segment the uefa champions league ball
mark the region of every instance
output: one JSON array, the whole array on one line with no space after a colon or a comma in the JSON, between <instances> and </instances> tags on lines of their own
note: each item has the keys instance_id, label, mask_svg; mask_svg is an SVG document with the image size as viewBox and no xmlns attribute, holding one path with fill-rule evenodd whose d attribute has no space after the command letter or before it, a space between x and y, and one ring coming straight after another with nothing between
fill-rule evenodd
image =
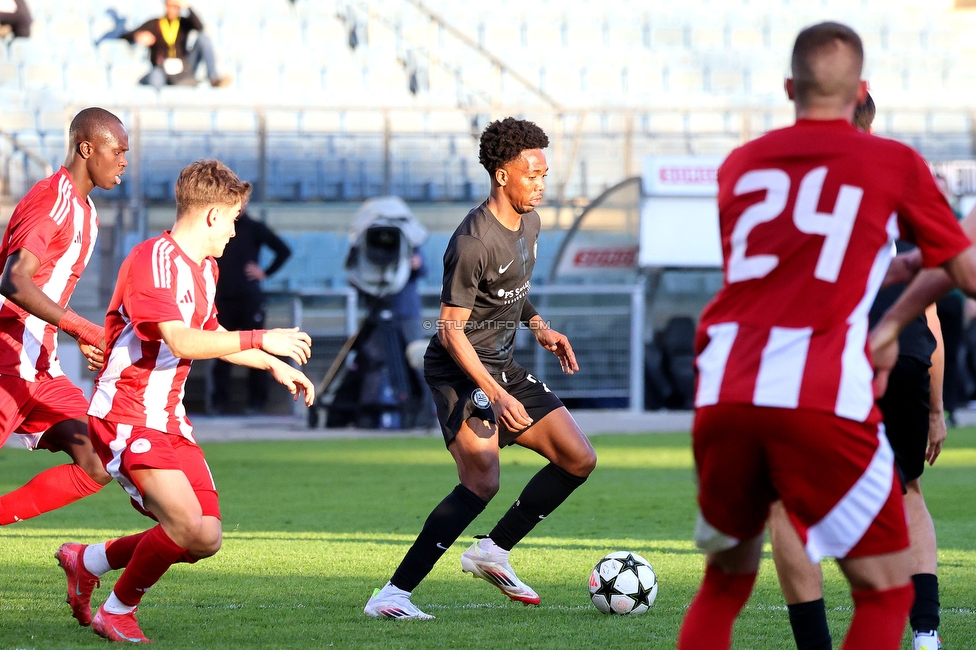
<instances>
[{"instance_id":1,"label":"uefa champions league ball","mask_svg":"<svg viewBox=\"0 0 976 650\"><path fill-rule=\"evenodd\" d=\"M655 572L647 560L635 553L624 551L609 553L597 563L589 578L589 591L592 602L601 613L623 615L645 613L654 602L658 591L658 584Z\"/></svg>"}]
</instances>

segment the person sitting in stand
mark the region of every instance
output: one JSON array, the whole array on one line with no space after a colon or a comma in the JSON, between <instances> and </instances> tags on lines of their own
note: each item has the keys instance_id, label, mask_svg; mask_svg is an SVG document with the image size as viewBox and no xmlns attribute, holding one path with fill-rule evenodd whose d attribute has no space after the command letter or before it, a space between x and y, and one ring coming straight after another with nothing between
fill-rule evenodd
<instances>
[{"instance_id":1,"label":"person sitting in stand","mask_svg":"<svg viewBox=\"0 0 976 650\"><path fill-rule=\"evenodd\" d=\"M157 90L166 85L196 85L195 72L201 61L205 64L210 84L215 87L222 87L230 84L230 77L218 75L213 47L200 19L189 6L188 0L165 0L165 15L161 18L149 20L135 30L125 33L120 37L131 43L137 43L148 48L153 68L140 80L140 84L154 86ZM187 48L188 36L195 31L197 36L192 48Z\"/></svg>"}]
</instances>

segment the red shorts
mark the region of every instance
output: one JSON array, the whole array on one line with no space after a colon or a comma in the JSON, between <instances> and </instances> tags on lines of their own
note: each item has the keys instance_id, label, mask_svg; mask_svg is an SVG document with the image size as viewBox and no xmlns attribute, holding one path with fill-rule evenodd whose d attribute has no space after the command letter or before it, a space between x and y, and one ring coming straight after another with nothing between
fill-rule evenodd
<instances>
[{"instance_id":1,"label":"red shorts","mask_svg":"<svg viewBox=\"0 0 976 650\"><path fill-rule=\"evenodd\" d=\"M60 422L87 418L88 400L80 389L63 376L33 382L9 375L0 375L0 447L6 442L12 433L20 434L25 445L31 449L36 449L44 432Z\"/></svg>"},{"instance_id":2,"label":"red shorts","mask_svg":"<svg viewBox=\"0 0 976 650\"><path fill-rule=\"evenodd\" d=\"M697 409L693 431L693 446L699 483L699 504L701 516L696 534L698 545L709 552L728 548L737 541L755 537L763 531L771 502L781 498L792 522L804 542L810 560L817 563L822 557L854 558L907 550L909 541L899 479L894 468L894 456L883 430L874 422L860 423L820 411L761 407L738 404L718 404Z\"/></svg>"},{"instance_id":3,"label":"red shorts","mask_svg":"<svg viewBox=\"0 0 976 650\"><path fill-rule=\"evenodd\" d=\"M107 472L118 481L130 496L136 509L148 516L153 517L144 506L142 491L130 473L134 470L149 469L181 470L188 479L201 506L203 515L220 518L218 496L213 478L202 451L196 443L186 438L143 427L106 421L99 418L89 417L89 430L93 446Z\"/></svg>"}]
</instances>

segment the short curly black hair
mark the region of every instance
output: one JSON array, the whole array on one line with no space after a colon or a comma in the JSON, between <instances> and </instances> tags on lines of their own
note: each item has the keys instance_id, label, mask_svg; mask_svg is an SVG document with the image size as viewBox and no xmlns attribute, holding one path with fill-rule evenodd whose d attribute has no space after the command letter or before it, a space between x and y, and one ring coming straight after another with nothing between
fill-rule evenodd
<instances>
[{"instance_id":1,"label":"short curly black hair","mask_svg":"<svg viewBox=\"0 0 976 650\"><path fill-rule=\"evenodd\" d=\"M483 132L480 139L479 161L490 174L494 174L497 169L514 160L525 150L546 148L549 144L549 139L543 130L537 125L530 121L509 117L490 123Z\"/></svg>"}]
</instances>

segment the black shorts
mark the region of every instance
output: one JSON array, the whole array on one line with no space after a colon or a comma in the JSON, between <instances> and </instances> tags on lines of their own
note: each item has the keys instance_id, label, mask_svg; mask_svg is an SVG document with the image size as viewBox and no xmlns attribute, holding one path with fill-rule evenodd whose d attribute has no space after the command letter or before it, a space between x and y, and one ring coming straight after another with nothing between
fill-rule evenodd
<instances>
[{"instance_id":1,"label":"black shorts","mask_svg":"<svg viewBox=\"0 0 976 650\"><path fill-rule=\"evenodd\" d=\"M445 378L425 376L432 392L445 443L450 444L466 420L473 417L495 423L495 416L488 399L484 392L467 376ZM495 378L504 389L522 404L533 423L540 421L547 414L563 406L561 401L545 384L529 374L520 366L516 366L512 371ZM499 447L507 446L528 428L513 432L499 424Z\"/></svg>"},{"instance_id":2,"label":"black shorts","mask_svg":"<svg viewBox=\"0 0 976 650\"><path fill-rule=\"evenodd\" d=\"M886 392L878 402L884 417L885 430L895 455L895 462L904 483L920 478L923 471L928 440L930 404L930 384L929 367L923 362L912 357L900 356L890 375Z\"/></svg>"}]
</instances>

